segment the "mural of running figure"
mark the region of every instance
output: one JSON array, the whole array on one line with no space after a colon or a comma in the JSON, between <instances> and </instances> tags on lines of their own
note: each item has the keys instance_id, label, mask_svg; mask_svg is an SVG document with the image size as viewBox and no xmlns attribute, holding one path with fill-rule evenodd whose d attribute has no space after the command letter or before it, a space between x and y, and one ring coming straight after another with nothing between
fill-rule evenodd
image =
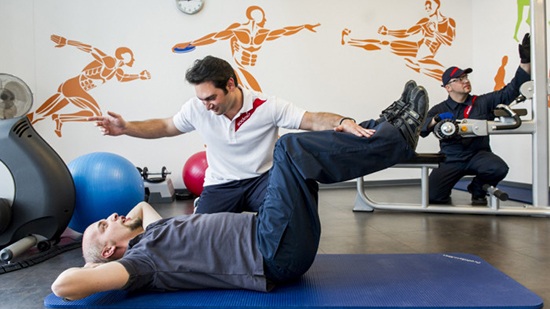
<instances>
[{"instance_id":1,"label":"mural of running figure","mask_svg":"<svg viewBox=\"0 0 550 309\"><path fill-rule=\"evenodd\" d=\"M95 59L85 67L80 74L75 77L69 79L61 84L56 93L47 100L34 112L27 115L31 122L33 124L50 116L52 120L56 123L55 133L60 137L62 136L61 129L64 122L85 122L88 117L97 116L101 116L102 112L96 100L87 92L105 83L115 77L120 82L126 82L139 79L143 80L147 80L151 78L149 72L145 70L138 74L126 74L121 67L125 66L132 67L134 60L133 52L128 48L124 47L118 48L115 53L115 57L110 56L98 49L89 45L67 39L56 35L52 35L51 40L58 45L54 46L60 48L68 45L90 54ZM78 111L71 113L61 113L61 109L68 108L69 103Z\"/></svg>"},{"instance_id":2,"label":"mural of running figure","mask_svg":"<svg viewBox=\"0 0 550 309\"><path fill-rule=\"evenodd\" d=\"M390 52L396 55L404 58L406 66L420 73L440 81L443 71L446 68L436 60L435 57L440 47L444 45L450 46L455 38L455 31L456 25L454 19L443 16L440 11L440 0L426 0L425 7L428 17L423 18L410 28L401 30L389 30L386 26L382 26L378 29L378 33L383 36L392 36L399 39L398 40L358 39L349 38L351 31L350 29L343 29L341 44L362 48L368 51L382 50L382 48L389 48ZM399 40L407 38L410 40ZM420 40L413 40L418 37Z\"/></svg>"},{"instance_id":3,"label":"mural of running figure","mask_svg":"<svg viewBox=\"0 0 550 309\"><path fill-rule=\"evenodd\" d=\"M184 53L193 51L198 46L208 45L221 40L230 40L232 56L236 64L236 70L238 83L251 90L262 92L258 82L249 71L249 68L255 66L259 52L264 42L276 40L284 36L294 35L304 29L314 32L316 27L320 26L320 23L314 25L308 24L297 26L290 26L275 30L271 30L264 28L266 20L264 10L258 6L250 6L246 12L246 16L249 20L245 23L234 23L222 31L209 34L196 40L175 45L172 50L176 53Z\"/></svg>"}]
</instances>

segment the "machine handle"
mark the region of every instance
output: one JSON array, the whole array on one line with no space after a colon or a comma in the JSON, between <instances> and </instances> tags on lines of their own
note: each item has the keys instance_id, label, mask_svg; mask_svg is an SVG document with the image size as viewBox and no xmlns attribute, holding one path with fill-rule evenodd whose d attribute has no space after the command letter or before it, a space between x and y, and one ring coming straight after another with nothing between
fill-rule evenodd
<instances>
[{"instance_id":1,"label":"machine handle","mask_svg":"<svg viewBox=\"0 0 550 309\"><path fill-rule=\"evenodd\" d=\"M507 201L509 198L508 194L506 192L502 191L495 187L488 184L486 184L482 186L483 190L490 194L495 196L502 201Z\"/></svg>"},{"instance_id":2,"label":"machine handle","mask_svg":"<svg viewBox=\"0 0 550 309\"><path fill-rule=\"evenodd\" d=\"M37 244L38 240L35 236L31 235L21 239L0 251L0 260L5 261L11 261L14 257L19 255Z\"/></svg>"},{"instance_id":3,"label":"machine handle","mask_svg":"<svg viewBox=\"0 0 550 309\"><path fill-rule=\"evenodd\" d=\"M498 109L502 109L508 113L510 117L514 119L514 123L512 124L500 125L496 125L494 129L495 130L506 130L515 129L520 127L522 122L521 119L517 113L509 107L509 106L501 104L497 106Z\"/></svg>"}]
</instances>

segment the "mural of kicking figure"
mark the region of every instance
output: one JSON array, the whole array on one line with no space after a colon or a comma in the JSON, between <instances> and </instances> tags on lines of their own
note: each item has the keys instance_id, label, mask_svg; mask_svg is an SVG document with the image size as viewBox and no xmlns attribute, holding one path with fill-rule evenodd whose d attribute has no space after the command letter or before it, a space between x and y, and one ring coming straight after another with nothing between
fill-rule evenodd
<instances>
[{"instance_id":1,"label":"mural of kicking figure","mask_svg":"<svg viewBox=\"0 0 550 309\"><path fill-rule=\"evenodd\" d=\"M316 27L320 26L319 23L315 25L308 24L297 26L289 26L281 29L271 30L264 28L266 20L264 10L258 6L251 6L247 9L246 14L248 21L245 23L234 23L222 31L209 34L201 38L188 42L176 44L172 49L174 53L184 53L193 51L198 46L208 45L221 40L230 40L232 56L236 66L235 70L237 74L238 83L248 89L261 92L261 88L255 77L249 72L249 68L255 66L258 58L258 54L264 42L276 40L284 36L294 35L304 29L314 32Z\"/></svg>"},{"instance_id":2,"label":"mural of kicking figure","mask_svg":"<svg viewBox=\"0 0 550 309\"><path fill-rule=\"evenodd\" d=\"M437 52L442 45L450 46L455 38L455 34L456 24L454 19L443 16L440 11L440 0L426 0L425 7L428 17L422 18L414 25L408 29L396 30L390 30L385 26L381 26L378 30L379 34L385 36L392 36L399 39L394 41L374 39L359 39L347 38L352 31L348 29L343 29L341 44L362 48L368 51L375 51L384 48L389 48L390 52L396 55L404 58L406 66L420 73L440 81L445 67L435 59ZM406 38L410 40L400 40Z\"/></svg>"},{"instance_id":3,"label":"mural of kicking figure","mask_svg":"<svg viewBox=\"0 0 550 309\"><path fill-rule=\"evenodd\" d=\"M48 99L34 112L27 115L32 124L51 116L51 118L56 124L55 133L60 137L62 137L61 129L64 122L86 122L87 117L97 116L101 116L102 112L97 102L88 92L93 89L105 83L115 77L120 82L126 82L139 79L143 80L147 80L151 78L149 72L145 70L138 74L126 74L123 69L124 66L132 67L135 60L131 49L124 47L118 48L115 53L115 57L110 56L98 49L89 45L76 41L68 40L62 36L52 35L51 40L58 45L54 46L60 48L68 45L73 46L84 52L91 54L94 60L85 67L80 74L62 83L55 94ZM61 113L61 110L68 108L69 104L77 108L76 112Z\"/></svg>"}]
</instances>

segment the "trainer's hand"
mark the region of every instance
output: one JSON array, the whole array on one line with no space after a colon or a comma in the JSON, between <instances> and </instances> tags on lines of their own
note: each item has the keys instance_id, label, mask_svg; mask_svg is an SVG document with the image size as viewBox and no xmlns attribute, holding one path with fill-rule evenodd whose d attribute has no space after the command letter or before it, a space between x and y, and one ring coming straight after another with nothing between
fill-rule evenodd
<instances>
[{"instance_id":1,"label":"trainer's hand","mask_svg":"<svg viewBox=\"0 0 550 309\"><path fill-rule=\"evenodd\" d=\"M341 132L350 133L355 135L359 137L371 137L376 131L377 130L370 129L366 129L360 126L350 119L347 119L342 122L342 124L337 127L333 128L337 132Z\"/></svg>"},{"instance_id":2,"label":"trainer's hand","mask_svg":"<svg viewBox=\"0 0 550 309\"><path fill-rule=\"evenodd\" d=\"M521 61L521 63L530 63L530 49L531 51L530 44L530 34L526 33L522 41L522 43L518 45L519 53Z\"/></svg>"},{"instance_id":3,"label":"trainer's hand","mask_svg":"<svg viewBox=\"0 0 550 309\"><path fill-rule=\"evenodd\" d=\"M87 121L95 121L95 126L99 128L100 132L104 135L117 136L124 134L126 129L127 123L122 117L122 116L113 112L107 111L107 116L101 116L91 117L87 118Z\"/></svg>"},{"instance_id":4,"label":"trainer's hand","mask_svg":"<svg viewBox=\"0 0 550 309\"><path fill-rule=\"evenodd\" d=\"M454 120L455 119L453 114L450 112L444 112L446 113L442 113L435 116L434 119L437 122L439 122L443 120L448 119Z\"/></svg>"}]
</instances>

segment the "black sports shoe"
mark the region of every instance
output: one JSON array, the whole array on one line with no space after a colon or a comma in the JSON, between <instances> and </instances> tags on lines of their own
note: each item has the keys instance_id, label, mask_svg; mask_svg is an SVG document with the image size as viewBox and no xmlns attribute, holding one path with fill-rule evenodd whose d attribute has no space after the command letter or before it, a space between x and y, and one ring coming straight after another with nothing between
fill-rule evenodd
<instances>
[{"instance_id":1,"label":"black sports shoe","mask_svg":"<svg viewBox=\"0 0 550 309\"><path fill-rule=\"evenodd\" d=\"M429 101L427 91L421 86L417 86L410 93L410 103L402 112L398 114L394 120L388 121L400 130L410 147L415 150L417 145L421 129L425 122L428 109Z\"/></svg>"},{"instance_id":2,"label":"black sports shoe","mask_svg":"<svg viewBox=\"0 0 550 309\"><path fill-rule=\"evenodd\" d=\"M409 106L410 96L413 89L417 87L417 83L413 80L409 80L405 85L400 99L394 102L381 113L380 117L384 117L387 121L391 121L397 117L403 110Z\"/></svg>"},{"instance_id":3,"label":"black sports shoe","mask_svg":"<svg viewBox=\"0 0 550 309\"><path fill-rule=\"evenodd\" d=\"M485 196L481 197L473 197L472 195L471 204L471 205L476 206L487 206L487 204L488 202L486 197Z\"/></svg>"},{"instance_id":4,"label":"black sports shoe","mask_svg":"<svg viewBox=\"0 0 550 309\"><path fill-rule=\"evenodd\" d=\"M471 195L472 193L471 204L471 205L476 206L486 206L488 202L486 196L474 196L473 193L473 183L471 183L467 186L467 190Z\"/></svg>"},{"instance_id":5,"label":"black sports shoe","mask_svg":"<svg viewBox=\"0 0 550 309\"><path fill-rule=\"evenodd\" d=\"M409 102L411 97L412 90L416 88L417 87L417 83L413 80L409 80L405 85L400 100L405 102Z\"/></svg>"}]
</instances>

